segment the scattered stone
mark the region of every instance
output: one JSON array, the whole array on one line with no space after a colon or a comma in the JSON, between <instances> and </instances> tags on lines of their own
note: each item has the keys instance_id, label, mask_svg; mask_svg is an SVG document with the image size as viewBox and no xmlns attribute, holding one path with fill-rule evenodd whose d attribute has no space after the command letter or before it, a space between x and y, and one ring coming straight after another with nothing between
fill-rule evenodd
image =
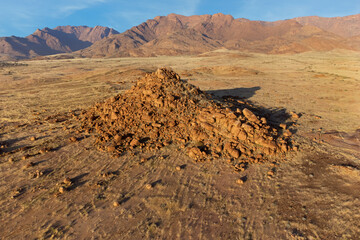
<instances>
[{"instance_id":1,"label":"scattered stone","mask_svg":"<svg viewBox=\"0 0 360 240\"><path fill-rule=\"evenodd\" d=\"M30 141L35 141L36 139L35 135L34 137L33 135L30 139Z\"/></svg>"},{"instance_id":2,"label":"scattered stone","mask_svg":"<svg viewBox=\"0 0 360 240\"><path fill-rule=\"evenodd\" d=\"M294 120L296 120L300 118L300 116L294 112L290 112L291 116Z\"/></svg>"},{"instance_id":3,"label":"scattered stone","mask_svg":"<svg viewBox=\"0 0 360 240\"><path fill-rule=\"evenodd\" d=\"M198 147L193 147L189 149L188 152L189 157L195 160L195 161L199 161L203 159L206 155L206 153L201 151Z\"/></svg>"},{"instance_id":4,"label":"scattered stone","mask_svg":"<svg viewBox=\"0 0 360 240\"><path fill-rule=\"evenodd\" d=\"M286 129L283 133L284 136L286 137L290 137L292 134L290 130L288 129Z\"/></svg>"},{"instance_id":5,"label":"scattered stone","mask_svg":"<svg viewBox=\"0 0 360 240\"><path fill-rule=\"evenodd\" d=\"M121 206L120 205L118 201L114 201L113 204L114 208L115 207Z\"/></svg>"},{"instance_id":6,"label":"scattered stone","mask_svg":"<svg viewBox=\"0 0 360 240\"><path fill-rule=\"evenodd\" d=\"M63 194L66 190L66 188L62 186L60 187L59 188L59 193Z\"/></svg>"},{"instance_id":7,"label":"scattered stone","mask_svg":"<svg viewBox=\"0 0 360 240\"><path fill-rule=\"evenodd\" d=\"M77 138L73 136L74 137L71 137L69 138L70 142L76 142L78 139Z\"/></svg>"},{"instance_id":8,"label":"scattered stone","mask_svg":"<svg viewBox=\"0 0 360 240\"><path fill-rule=\"evenodd\" d=\"M176 166L176 170L178 171L182 170L181 166Z\"/></svg>"},{"instance_id":9,"label":"scattered stone","mask_svg":"<svg viewBox=\"0 0 360 240\"><path fill-rule=\"evenodd\" d=\"M267 123L267 121L265 117L262 117L261 120L262 124L266 125Z\"/></svg>"},{"instance_id":10,"label":"scattered stone","mask_svg":"<svg viewBox=\"0 0 360 240\"><path fill-rule=\"evenodd\" d=\"M115 146L108 146L107 148L108 152L114 152L116 150Z\"/></svg>"},{"instance_id":11,"label":"scattered stone","mask_svg":"<svg viewBox=\"0 0 360 240\"><path fill-rule=\"evenodd\" d=\"M44 172L39 170L34 171L36 172L30 173L29 174L31 178L39 178L44 175Z\"/></svg>"},{"instance_id":12,"label":"scattered stone","mask_svg":"<svg viewBox=\"0 0 360 240\"><path fill-rule=\"evenodd\" d=\"M284 123L282 123L278 126L281 126L279 127L285 130L287 127L288 126Z\"/></svg>"},{"instance_id":13,"label":"scattered stone","mask_svg":"<svg viewBox=\"0 0 360 240\"><path fill-rule=\"evenodd\" d=\"M245 182L241 179L237 179L236 182L237 184L241 185Z\"/></svg>"},{"instance_id":14,"label":"scattered stone","mask_svg":"<svg viewBox=\"0 0 360 240\"><path fill-rule=\"evenodd\" d=\"M42 154L46 153L46 149L44 148L43 148L39 150L39 153Z\"/></svg>"},{"instance_id":15,"label":"scattered stone","mask_svg":"<svg viewBox=\"0 0 360 240\"><path fill-rule=\"evenodd\" d=\"M147 189L152 189L154 187L150 184L146 184L145 187Z\"/></svg>"},{"instance_id":16,"label":"scattered stone","mask_svg":"<svg viewBox=\"0 0 360 240\"><path fill-rule=\"evenodd\" d=\"M139 145L140 143L138 139L134 139L130 142L130 146L134 147Z\"/></svg>"},{"instance_id":17,"label":"scattered stone","mask_svg":"<svg viewBox=\"0 0 360 240\"><path fill-rule=\"evenodd\" d=\"M18 188L12 192L11 197L13 199L14 199L20 196L24 191L24 189L22 188Z\"/></svg>"},{"instance_id":18,"label":"scattered stone","mask_svg":"<svg viewBox=\"0 0 360 240\"><path fill-rule=\"evenodd\" d=\"M237 158L239 158L240 154L239 150L236 149L232 147L231 142L230 144L229 142L224 145L224 150L226 150L229 154L232 157L236 159Z\"/></svg>"},{"instance_id":19,"label":"scattered stone","mask_svg":"<svg viewBox=\"0 0 360 240\"><path fill-rule=\"evenodd\" d=\"M64 184L68 186L71 186L72 184L72 180L68 177L66 177L63 181Z\"/></svg>"},{"instance_id":20,"label":"scattered stone","mask_svg":"<svg viewBox=\"0 0 360 240\"><path fill-rule=\"evenodd\" d=\"M9 159L8 157L8 162L13 163L14 162L14 158L10 157Z\"/></svg>"},{"instance_id":21,"label":"scattered stone","mask_svg":"<svg viewBox=\"0 0 360 240\"><path fill-rule=\"evenodd\" d=\"M34 163L30 161L31 162L29 162L23 167L25 168L29 168L35 165Z\"/></svg>"}]
</instances>

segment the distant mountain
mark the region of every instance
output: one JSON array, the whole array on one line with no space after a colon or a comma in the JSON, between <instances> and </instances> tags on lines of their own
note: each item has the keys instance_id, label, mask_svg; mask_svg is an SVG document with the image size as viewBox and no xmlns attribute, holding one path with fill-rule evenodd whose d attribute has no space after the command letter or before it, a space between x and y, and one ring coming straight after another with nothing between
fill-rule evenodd
<instances>
[{"instance_id":1,"label":"distant mountain","mask_svg":"<svg viewBox=\"0 0 360 240\"><path fill-rule=\"evenodd\" d=\"M113 29L106 27L97 26L93 28L85 26L60 26L53 29L45 28L41 30L37 29L34 33L24 38L12 36L13 37L0 37L0 60L4 60L23 59L60 53L68 53L92 46L93 43L111 35L118 34L118 32Z\"/></svg>"},{"instance_id":2,"label":"distant mountain","mask_svg":"<svg viewBox=\"0 0 360 240\"><path fill-rule=\"evenodd\" d=\"M353 15L342 17L332 17L330 18L314 16L293 18L298 22L303 25L310 25L318 27L324 30L338 35L343 37L347 37L360 36L360 14Z\"/></svg>"},{"instance_id":3,"label":"distant mountain","mask_svg":"<svg viewBox=\"0 0 360 240\"><path fill-rule=\"evenodd\" d=\"M52 29L46 28L37 31L25 38L9 37L0 38L0 59L21 59L60 53L69 53L74 52L73 56L90 57L115 57L199 54L221 48L263 53L273 53L277 54L290 53L298 53L308 51L326 51L337 49L360 50L360 14L343 17L326 18L313 16L297 18L272 22L254 21L242 18L234 19L231 15L220 14L185 16L174 14L170 14L166 16L159 16L149 20L122 33L117 32L110 28L98 26L94 28L65 26Z\"/></svg>"},{"instance_id":4,"label":"distant mountain","mask_svg":"<svg viewBox=\"0 0 360 240\"><path fill-rule=\"evenodd\" d=\"M348 37L349 31L340 32L340 27L330 27L338 24L344 26L351 21L351 30L360 27L360 22L356 20L360 15L356 15L342 18L335 18L331 20L332 24L320 24L321 21L313 21L307 18L299 18L274 22L254 21L241 18L236 20L232 16L221 14L185 16L172 14L151 19L120 34L111 36L97 42L90 47L77 52L82 57L112 57L135 56L175 55L184 54L196 54L221 48L235 49L247 51L266 53L295 53L309 51L327 51L338 48L342 49L357 50L357 44L352 44L352 40Z\"/></svg>"}]
</instances>

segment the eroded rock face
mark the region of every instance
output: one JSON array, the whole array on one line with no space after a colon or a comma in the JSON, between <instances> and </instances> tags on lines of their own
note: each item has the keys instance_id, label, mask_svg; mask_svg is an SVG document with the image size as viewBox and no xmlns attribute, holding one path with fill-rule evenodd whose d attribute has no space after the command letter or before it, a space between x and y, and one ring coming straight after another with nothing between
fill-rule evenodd
<instances>
[{"instance_id":1,"label":"eroded rock face","mask_svg":"<svg viewBox=\"0 0 360 240\"><path fill-rule=\"evenodd\" d=\"M233 159L239 159L243 161L262 160L271 155L288 151L287 140L278 141L277 131L266 124L266 119L257 117L253 112L246 108L242 110L238 108L233 112L234 106L216 100L196 87L181 80L178 74L168 69L158 69L157 71L142 78L131 89L120 95L113 97L102 103L97 104L81 116L82 125L85 131L94 130L97 134L96 143L99 149L118 154L136 148L148 150L155 150L173 143L186 147L187 154L196 161L225 157ZM261 159L256 157L261 155Z\"/></svg>"}]
</instances>

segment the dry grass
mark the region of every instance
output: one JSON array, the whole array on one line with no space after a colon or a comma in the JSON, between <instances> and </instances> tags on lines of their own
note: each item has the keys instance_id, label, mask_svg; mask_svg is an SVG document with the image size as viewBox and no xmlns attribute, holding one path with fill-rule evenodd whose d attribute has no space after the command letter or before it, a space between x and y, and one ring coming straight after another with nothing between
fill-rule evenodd
<instances>
[{"instance_id":1,"label":"dry grass","mask_svg":"<svg viewBox=\"0 0 360 240\"><path fill-rule=\"evenodd\" d=\"M360 58L358 54L350 52L306 53L295 55L276 55L246 54L234 51L219 51L199 57L177 57L57 60L26 61L27 66L0 67L0 139L6 154L1 155L0 168L0 238L8 239L49 238L83 239L87 238L130 239L151 238L184 239L350 239L360 235L359 169L358 152L311 141L304 136L310 132L333 130L352 132L360 127L358 123L360 116L359 80ZM53 122L45 117L84 109L97 102L130 88L136 79L146 73L164 66L172 68L191 83L219 95L236 95L248 98L251 102L265 109L283 109L302 114L294 127L297 131L294 138L301 144L300 152L287 155L277 164L268 163L251 165L248 169L240 174L232 171L226 162L193 163L182 151L171 145L158 152L139 152L114 158L93 148L92 138L82 138L84 134L76 132L77 121L68 118L61 122ZM71 178L74 184L60 195L59 188L65 176ZM242 186L235 182L241 177L245 177ZM81 141L72 142L68 140L73 135ZM269 178L267 173L271 169L275 175ZM35 165L30 167L23 167L31 161ZM36 178L36 170L44 174ZM180 170L176 170L175 166L186 166ZM35 141L29 140L33 136L37 137ZM149 160L141 163L143 157ZM47 148L49 152L39 152ZM208 69L216 69L215 73Z\"/></svg>"}]
</instances>

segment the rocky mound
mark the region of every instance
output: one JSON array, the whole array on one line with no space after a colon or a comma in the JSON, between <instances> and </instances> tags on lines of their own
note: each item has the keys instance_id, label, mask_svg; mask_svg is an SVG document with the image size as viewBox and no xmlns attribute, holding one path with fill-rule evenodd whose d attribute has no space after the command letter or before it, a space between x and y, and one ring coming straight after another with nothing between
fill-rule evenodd
<instances>
[{"instance_id":1,"label":"rocky mound","mask_svg":"<svg viewBox=\"0 0 360 240\"><path fill-rule=\"evenodd\" d=\"M285 137L279 137L278 131L268 125L265 118L260 118L246 108L242 109L233 104L223 102L213 98L196 87L181 80L178 74L168 69L158 69L157 71L142 78L129 90L124 93L111 98L102 103L97 104L81 115L82 127L86 132L95 131L97 135L96 144L100 149L117 155L129 150L155 150L173 143L178 144L181 148L186 150L187 154L196 161L210 160L222 157L227 157L236 169L240 170L249 162L263 161L273 154L287 152L290 148L288 142L291 134L288 130L284 132Z\"/></svg>"}]
</instances>

